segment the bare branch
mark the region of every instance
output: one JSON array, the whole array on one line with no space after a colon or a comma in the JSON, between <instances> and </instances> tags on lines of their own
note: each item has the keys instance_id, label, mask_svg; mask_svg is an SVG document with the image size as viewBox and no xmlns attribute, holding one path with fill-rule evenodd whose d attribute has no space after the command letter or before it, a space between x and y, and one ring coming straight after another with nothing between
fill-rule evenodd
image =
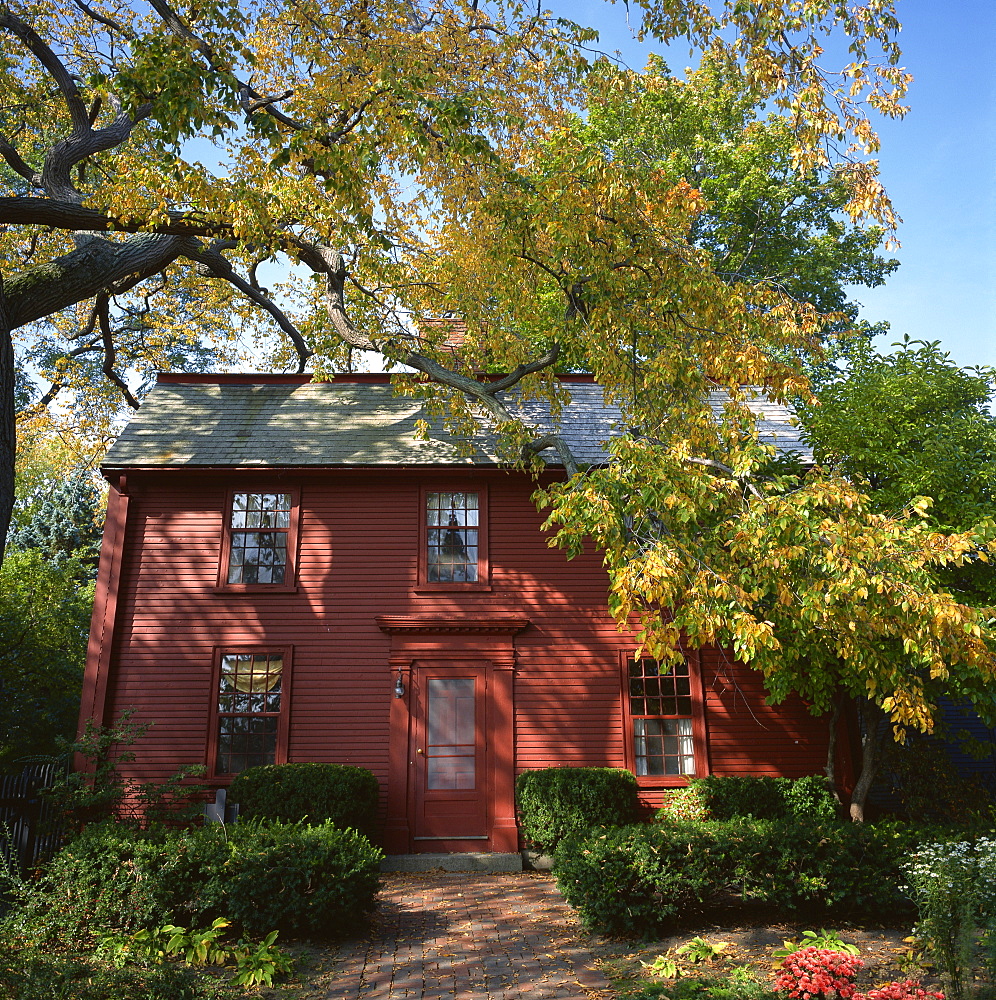
<instances>
[{"instance_id":1,"label":"bare branch","mask_svg":"<svg viewBox=\"0 0 996 1000\"><path fill-rule=\"evenodd\" d=\"M106 377L120 389L127 402L132 408L137 410L140 406L139 402L130 391L126 383L118 376L113 367L116 356L113 332L110 325L109 298L106 294L99 294L97 298L95 309L98 315L104 354L102 369Z\"/></svg>"},{"instance_id":2,"label":"bare branch","mask_svg":"<svg viewBox=\"0 0 996 1000\"><path fill-rule=\"evenodd\" d=\"M314 353L310 348L299 331L280 308L261 290L238 274L227 259L213 247L202 247L197 253L187 252L186 256L198 265L198 273L208 277L215 276L229 282L253 302L269 313L292 342L299 359L298 372L303 372L308 360Z\"/></svg>"},{"instance_id":3,"label":"bare branch","mask_svg":"<svg viewBox=\"0 0 996 1000\"><path fill-rule=\"evenodd\" d=\"M79 9L85 13L95 21L102 24L107 27L129 39L134 37L132 33L124 25L114 21L95 10L80 0L72 0L73 4Z\"/></svg>"},{"instance_id":4,"label":"bare branch","mask_svg":"<svg viewBox=\"0 0 996 1000\"><path fill-rule=\"evenodd\" d=\"M306 129L306 125L293 119L279 111L274 105L275 101L291 96L293 92L289 92L284 98L266 97L257 91L247 83L240 82L238 95L240 104L245 112L247 120L257 111L262 110L286 127L295 131L302 131Z\"/></svg>"},{"instance_id":5,"label":"bare branch","mask_svg":"<svg viewBox=\"0 0 996 1000\"><path fill-rule=\"evenodd\" d=\"M254 100L249 100L250 96L250 88L245 88L240 93L244 92L246 96L246 101L243 105L246 115L250 116L259 110L266 109L273 104L287 99L293 96L294 91L290 89L279 95L267 96L263 95Z\"/></svg>"},{"instance_id":6,"label":"bare branch","mask_svg":"<svg viewBox=\"0 0 996 1000\"><path fill-rule=\"evenodd\" d=\"M744 477L738 474L730 467L716 460L689 456L684 459L688 463L717 469L743 485L756 499L760 500L764 499L763 495Z\"/></svg>"}]
</instances>

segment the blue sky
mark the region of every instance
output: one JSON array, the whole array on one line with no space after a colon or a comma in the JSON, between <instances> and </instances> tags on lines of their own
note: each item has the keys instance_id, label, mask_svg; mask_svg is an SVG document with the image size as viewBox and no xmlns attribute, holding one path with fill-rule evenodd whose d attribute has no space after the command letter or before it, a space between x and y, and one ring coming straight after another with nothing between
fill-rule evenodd
<instances>
[{"instance_id":1,"label":"blue sky","mask_svg":"<svg viewBox=\"0 0 996 1000\"><path fill-rule=\"evenodd\" d=\"M903 221L899 230L901 266L882 289L854 289L866 320L890 322L892 333L881 342L883 347L907 334L918 340L938 340L960 365L996 365L996 161L996 5L990 0L898 0L904 65L915 77L907 102L912 109L902 121L877 120L883 142L880 158L882 179ZM594 0L558 1L552 6L563 15L601 30L601 48L620 51L634 69L645 65L645 51L630 40L625 24L625 7ZM680 69L685 52L667 57L673 68Z\"/></svg>"}]
</instances>

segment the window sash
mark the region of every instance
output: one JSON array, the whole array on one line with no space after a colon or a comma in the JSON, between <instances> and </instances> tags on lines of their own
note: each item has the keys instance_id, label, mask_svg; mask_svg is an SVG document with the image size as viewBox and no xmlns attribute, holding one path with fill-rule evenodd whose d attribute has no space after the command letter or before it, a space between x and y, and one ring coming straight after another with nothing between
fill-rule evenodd
<instances>
[{"instance_id":1,"label":"window sash","mask_svg":"<svg viewBox=\"0 0 996 1000\"><path fill-rule=\"evenodd\" d=\"M237 493L233 494L228 524L229 547L226 583L250 585L283 585L286 581L288 561L288 547L294 498L290 493Z\"/></svg>"},{"instance_id":2,"label":"window sash","mask_svg":"<svg viewBox=\"0 0 996 1000\"><path fill-rule=\"evenodd\" d=\"M668 718L633 718L636 771L637 776L696 776L692 718Z\"/></svg>"},{"instance_id":3,"label":"window sash","mask_svg":"<svg viewBox=\"0 0 996 1000\"><path fill-rule=\"evenodd\" d=\"M686 778L697 774L696 759L695 707L689 666L687 662L676 665L669 671L654 659L629 660L627 675L628 685L627 702L632 729L632 749L635 774L640 777Z\"/></svg>"},{"instance_id":4,"label":"window sash","mask_svg":"<svg viewBox=\"0 0 996 1000\"><path fill-rule=\"evenodd\" d=\"M426 532L427 581L431 583L475 583L479 581L480 547L480 505L478 492L428 492L426 496L425 522Z\"/></svg>"},{"instance_id":5,"label":"window sash","mask_svg":"<svg viewBox=\"0 0 996 1000\"><path fill-rule=\"evenodd\" d=\"M276 763L281 716L284 659L282 654L268 653L230 653L222 655L217 695L217 740L214 769L216 774L237 774L249 767Z\"/></svg>"}]
</instances>

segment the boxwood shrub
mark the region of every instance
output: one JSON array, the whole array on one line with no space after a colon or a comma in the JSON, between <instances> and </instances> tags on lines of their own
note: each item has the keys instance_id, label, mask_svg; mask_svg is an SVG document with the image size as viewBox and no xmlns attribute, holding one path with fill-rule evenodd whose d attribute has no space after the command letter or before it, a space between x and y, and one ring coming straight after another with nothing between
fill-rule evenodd
<instances>
[{"instance_id":1,"label":"boxwood shrub","mask_svg":"<svg viewBox=\"0 0 996 1000\"><path fill-rule=\"evenodd\" d=\"M314 939L335 939L349 936L362 928L378 891L380 851L355 829L340 829L329 823L312 826L274 823L263 825L240 824L229 830L231 856L227 869L215 872L207 891L228 916L242 926L252 936L261 937L276 928L287 936Z\"/></svg>"},{"instance_id":2,"label":"boxwood shrub","mask_svg":"<svg viewBox=\"0 0 996 1000\"><path fill-rule=\"evenodd\" d=\"M377 892L380 851L355 829L342 830L328 823L318 825L241 823L226 829L216 825L188 832L165 830L139 832L109 825L91 827L57 854L38 881L15 887L15 908L7 919L7 931L37 940L56 940L71 947L85 948L103 931L127 932L170 924L204 927L217 917L226 917L249 936L262 937L275 928L290 936L325 939L346 936L362 927Z\"/></svg>"},{"instance_id":3,"label":"boxwood shrub","mask_svg":"<svg viewBox=\"0 0 996 1000\"><path fill-rule=\"evenodd\" d=\"M228 791L228 801L240 804L240 817L288 822L306 821L315 824L328 821L342 828L354 828L372 839L376 839L379 790L378 781L371 771L356 766L322 763L294 763L251 767L233 778Z\"/></svg>"},{"instance_id":4,"label":"boxwood shrub","mask_svg":"<svg viewBox=\"0 0 996 1000\"><path fill-rule=\"evenodd\" d=\"M686 818L729 820L739 817L752 817L756 819L780 819L795 818L812 822L832 821L838 816L838 805L823 776L810 776L794 779L780 777L711 775L690 779L687 788L676 789L666 795L661 815L677 819Z\"/></svg>"},{"instance_id":5,"label":"boxwood shrub","mask_svg":"<svg viewBox=\"0 0 996 1000\"><path fill-rule=\"evenodd\" d=\"M816 824L790 820L759 820L739 818L731 821L666 822L592 831L563 841L557 852L554 873L563 894L589 930L622 936L653 937L669 932L681 920L694 920L714 907L740 901L815 920L826 917L874 919L892 919L912 908L900 889L899 866L922 834L898 825L877 827L840 823Z\"/></svg>"},{"instance_id":6,"label":"boxwood shrub","mask_svg":"<svg viewBox=\"0 0 996 1000\"><path fill-rule=\"evenodd\" d=\"M639 813L636 779L629 771L607 768L581 767L561 767L522 772L516 782L516 796L521 832L531 845L541 851L554 851L563 838L583 832L594 826L626 825L637 820Z\"/></svg>"}]
</instances>

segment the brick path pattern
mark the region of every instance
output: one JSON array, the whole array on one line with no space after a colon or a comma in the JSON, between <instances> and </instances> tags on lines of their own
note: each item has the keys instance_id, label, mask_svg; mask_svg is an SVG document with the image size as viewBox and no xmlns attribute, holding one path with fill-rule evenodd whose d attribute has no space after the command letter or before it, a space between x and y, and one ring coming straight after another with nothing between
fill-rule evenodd
<instances>
[{"instance_id":1,"label":"brick path pattern","mask_svg":"<svg viewBox=\"0 0 996 1000\"><path fill-rule=\"evenodd\" d=\"M422 873L384 876L378 906L369 936L340 946L334 961L333 986L326 1000L524 1000L572 1000L606 995L608 984L579 933L576 923L550 876L532 873L493 875L470 873Z\"/></svg>"}]
</instances>

